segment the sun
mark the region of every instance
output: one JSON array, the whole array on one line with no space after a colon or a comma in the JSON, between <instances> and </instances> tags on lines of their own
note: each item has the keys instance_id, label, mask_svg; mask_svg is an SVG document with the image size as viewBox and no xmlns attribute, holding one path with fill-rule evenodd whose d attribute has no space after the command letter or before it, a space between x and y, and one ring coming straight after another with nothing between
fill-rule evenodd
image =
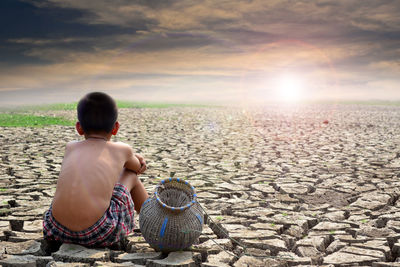
<instances>
[{"instance_id":1,"label":"sun","mask_svg":"<svg viewBox=\"0 0 400 267\"><path fill-rule=\"evenodd\" d=\"M300 77L296 75L292 74L283 74L278 78L276 86L278 100L284 102L296 102L300 100L302 96L303 83Z\"/></svg>"}]
</instances>

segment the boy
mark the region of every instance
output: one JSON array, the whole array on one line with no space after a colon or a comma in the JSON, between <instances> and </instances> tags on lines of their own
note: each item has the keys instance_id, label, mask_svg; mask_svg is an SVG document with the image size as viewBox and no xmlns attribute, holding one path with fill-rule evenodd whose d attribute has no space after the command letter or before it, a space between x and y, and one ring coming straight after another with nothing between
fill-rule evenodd
<instances>
[{"instance_id":1,"label":"boy","mask_svg":"<svg viewBox=\"0 0 400 267\"><path fill-rule=\"evenodd\" d=\"M143 173L146 169L145 160L139 155L135 155L129 145L119 142L110 142L111 136L117 134L119 127L117 119L117 109L115 101L106 94L98 92L92 92L83 97L77 105L78 119L76 126L77 132L85 137L85 141L77 141L67 143L54 198L49 210L45 214L43 224L44 237L48 240L54 240L69 243L75 243L87 246L110 246L124 240L125 236L131 232L134 226L133 213L133 207L139 214L142 203L149 197L137 175Z\"/></svg>"}]
</instances>

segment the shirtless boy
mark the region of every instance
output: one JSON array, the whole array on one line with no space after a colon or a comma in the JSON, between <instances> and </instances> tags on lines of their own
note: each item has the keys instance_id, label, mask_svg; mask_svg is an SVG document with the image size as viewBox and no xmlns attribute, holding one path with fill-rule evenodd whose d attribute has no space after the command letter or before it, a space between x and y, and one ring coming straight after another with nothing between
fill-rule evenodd
<instances>
[{"instance_id":1,"label":"shirtless boy","mask_svg":"<svg viewBox=\"0 0 400 267\"><path fill-rule=\"evenodd\" d=\"M146 162L140 155L134 154L130 146L121 142L114 142L110 141L111 136L117 134L119 127L117 119L117 109L115 101L106 94L98 92L88 94L81 99L77 108L79 121L75 124L77 132L85 137L85 141L77 141L67 143L54 198L49 210L45 214L43 224L44 237L49 240L55 240L68 243L75 243L87 246L110 246L117 243L133 230L134 225L133 214L133 207L139 213L143 202L149 197L138 176L146 170Z\"/></svg>"}]
</instances>

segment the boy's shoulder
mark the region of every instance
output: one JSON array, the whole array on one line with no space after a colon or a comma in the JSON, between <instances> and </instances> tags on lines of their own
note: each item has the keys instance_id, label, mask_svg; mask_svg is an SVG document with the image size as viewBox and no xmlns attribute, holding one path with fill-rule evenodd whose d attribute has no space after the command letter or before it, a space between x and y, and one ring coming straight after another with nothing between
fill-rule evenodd
<instances>
[{"instance_id":1,"label":"boy's shoulder","mask_svg":"<svg viewBox=\"0 0 400 267\"><path fill-rule=\"evenodd\" d=\"M65 147L66 149L67 150L72 148L79 144L81 141L71 141L67 143Z\"/></svg>"},{"instance_id":2,"label":"boy's shoulder","mask_svg":"<svg viewBox=\"0 0 400 267\"><path fill-rule=\"evenodd\" d=\"M129 154L133 153L133 150L131 146L130 145L123 142L119 142L119 141L117 142L109 142L114 146L115 146L117 150L119 150L124 151L124 152Z\"/></svg>"},{"instance_id":3,"label":"boy's shoulder","mask_svg":"<svg viewBox=\"0 0 400 267\"><path fill-rule=\"evenodd\" d=\"M108 142L107 144L112 147L111 150L118 154L125 155L122 157L126 158L128 158L132 157L133 153L133 150L131 146L125 143L121 142Z\"/></svg>"},{"instance_id":4,"label":"boy's shoulder","mask_svg":"<svg viewBox=\"0 0 400 267\"><path fill-rule=\"evenodd\" d=\"M129 149L132 147L130 145L123 142L117 141L116 142L112 141L114 142L110 142L108 143L114 146L126 149L130 148Z\"/></svg>"},{"instance_id":5,"label":"boy's shoulder","mask_svg":"<svg viewBox=\"0 0 400 267\"><path fill-rule=\"evenodd\" d=\"M133 150L132 149L130 145L122 142L116 142L111 141L107 142L107 145L117 150L124 151L127 153L128 153ZM85 140L81 141L71 141L66 144L66 150L72 150L81 146L85 146L84 145Z\"/></svg>"}]
</instances>

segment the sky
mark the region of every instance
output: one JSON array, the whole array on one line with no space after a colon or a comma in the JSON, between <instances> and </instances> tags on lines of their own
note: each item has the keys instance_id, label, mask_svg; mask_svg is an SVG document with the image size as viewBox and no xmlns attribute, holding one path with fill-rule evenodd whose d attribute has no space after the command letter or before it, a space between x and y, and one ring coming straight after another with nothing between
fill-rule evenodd
<instances>
[{"instance_id":1,"label":"sky","mask_svg":"<svg viewBox=\"0 0 400 267\"><path fill-rule=\"evenodd\" d=\"M85 94L92 91L104 91L117 99L144 102L203 103L267 103L272 101L329 100L400 100L400 6L400 0L374 0L267 0L184 0L0 0L0 106L76 101Z\"/></svg>"}]
</instances>

